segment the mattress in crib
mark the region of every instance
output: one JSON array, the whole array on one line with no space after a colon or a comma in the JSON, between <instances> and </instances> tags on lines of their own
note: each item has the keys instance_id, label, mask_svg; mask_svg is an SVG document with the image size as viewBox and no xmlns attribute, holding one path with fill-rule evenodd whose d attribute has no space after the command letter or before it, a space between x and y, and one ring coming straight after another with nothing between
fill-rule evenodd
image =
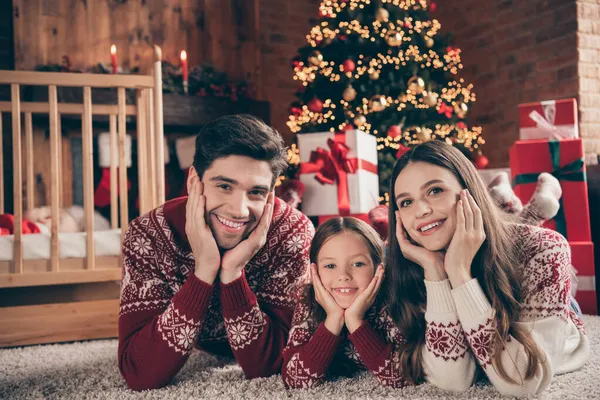
<instances>
[{"instance_id":1,"label":"mattress in crib","mask_svg":"<svg viewBox=\"0 0 600 400\"><path fill-rule=\"evenodd\" d=\"M38 234L22 234L23 256L23 260L50 259L51 245L51 235L44 233ZM94 231L94 243L95 255L99 257L104 256L118 256L121 252L121 229L112 229L114 230ZM59 233L59 258L84 258L87 252L86 247L86 232L79 232L75 233ZM14 235L8 235L6 236L0 236L0 261L12 261L14 253Z\"/></svg>"}]
</instances>

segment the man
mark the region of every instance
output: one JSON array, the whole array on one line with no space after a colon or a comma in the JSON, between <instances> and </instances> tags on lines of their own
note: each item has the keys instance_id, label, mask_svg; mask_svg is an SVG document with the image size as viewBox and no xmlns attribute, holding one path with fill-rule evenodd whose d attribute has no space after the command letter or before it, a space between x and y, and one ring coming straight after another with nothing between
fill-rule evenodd
<instances>
[{"instance_id":1,"label":"man","mask_svg":"<svg viewBox=\"0 0 600 400\"><path fill-rule=\"evenodd\" d=\"M245 115L220 117L206 126L197 134L194 161L187 181L188 197L175 199L136 219L130 225L123 242L123 257L124 261L119 322L119 368L127 383L134 390L157 388L168 384L184 365L194 347L216 354L234 356L247 378L262 377L279 373L282 363L281 353L286 343L295 304L293 293L304 278L309 264L307 251L315 231L308 218L273 195L274 183L286 164L285 150L279 134L256 118Z\"/></svg>"}]
</instances>

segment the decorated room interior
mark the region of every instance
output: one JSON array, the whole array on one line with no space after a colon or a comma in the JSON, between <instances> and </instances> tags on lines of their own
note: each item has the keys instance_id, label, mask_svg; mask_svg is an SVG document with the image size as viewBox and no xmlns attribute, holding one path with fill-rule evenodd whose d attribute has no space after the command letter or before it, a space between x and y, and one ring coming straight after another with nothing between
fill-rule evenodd
<instances>
[{"instance_id":1,"label":"decorated room interior","mask_svg":"<svg viewBox=\"0 0 600 400\"><path fill-rule=\"evenodd\" d=\"M249 114L272 126L285 141L287 166L275 180L273 192L285 205L307 216L315 228L337 217L356 217L374 228L382 241L389 241L395 199L390 197L394 166L405 153L428 141L440 141L460 151L474 167L496 205L519 224L550 229L565 237L570 256L568 292L582 313L591 348L591 358L583 368L553 379L547 398L600 396L600 387L593 377L600 364L600 271L600 28L600 5L586 0L549 1L335 0L87 0L0 0L0 319L1 398L76 398L87 392L91 398L124 398L136 395L122 380L117 363L120 305L124 278L123 240L130 224L168 201L186 198L198 131L223 115ZM289 392L278 375L249 382L235 362L196 350L171 386L147 396L281 398L286 396L337 397L503 398L480 381L465 393L449 394L427 383L400 393L381 386L369 375L335 380L310 392Z\"/></svg>"}]
</instances>

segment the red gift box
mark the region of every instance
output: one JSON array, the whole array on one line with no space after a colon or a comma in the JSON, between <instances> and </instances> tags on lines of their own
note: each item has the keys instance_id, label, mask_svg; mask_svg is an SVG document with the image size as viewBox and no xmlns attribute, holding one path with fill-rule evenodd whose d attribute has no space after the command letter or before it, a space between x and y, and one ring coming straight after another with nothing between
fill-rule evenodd
<instances>
[{"instance_id":1,"label":"red gift box","mask_svg":"<svg viewBox=\"0 0 600 400\"><path fill-rule=\"evenodd\" d=\"M318 225L322 224L326 221L330 219L340 217L340 215L328 215L324 216L318 216ZM370 221L368 215L369 214L353 214L348 216L354 217L360 219L364 221L368 224L370 225Z\"/></svg>"},{"instance_id":2,"label":"red gift box","mask_svg":"<svg viewBox=\"0 0 600 400\"><path fill-rule=\"evenodd\" d=\"M519 105L519 135L520 140L544 139L561 139L578 138L577 104L575 99L558 100L544 101Z\"/></svg>"},{"instance_id":3,"label":"red gift box","mask_svg":"<svg viewBox=\"0 0 600 400\"><path fill-rule=\"evenodd\" d=\"M596 286L595 279L594 252L594 244L591 242L569 242L571 249L571 260L573 265L577 271L577 289L575 297L583 313L587 314L598 315Z\"/></svg>"},{"instance_id":4,"label":"red gift box","mask_svg":"<svg viewBox=\"0 0 600 400\"><path fill-rule=\"evenodd\" d=\"M513 183L515 193L524 204L530 200L536 188L537 178L541 172L548 172L555 176L560 182L562 190L561 206L556 216L545 224L544 226L557 231L562 234L571 242L591 242L591 234L587 184L585 176L585 165L583 161L583 147L581 139L567 139L559 141L547 140L532 140L518 141L510 148L510 164Z\"/></svg>"}]
</instances>

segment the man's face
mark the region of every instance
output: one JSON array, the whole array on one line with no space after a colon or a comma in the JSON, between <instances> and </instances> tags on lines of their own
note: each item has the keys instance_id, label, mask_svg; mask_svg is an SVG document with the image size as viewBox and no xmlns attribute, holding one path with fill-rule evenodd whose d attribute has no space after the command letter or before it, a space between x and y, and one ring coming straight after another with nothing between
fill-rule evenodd
<instances>
[{"instance_id":1,"label":"man's face","mask_svg":"<svg viewBox=\"0 0 600 400\"><path fill-rule=\"evenodd\" d=\"M270 189L273 175L268 163L243 156L232 155L215 160L212 164L204 173L201 179L204 185L204 195L206 199L206 207L205 218L219 247L225 250L231 249L247 237L256 227L263 213Z\"/></svg>"}]
</instances>

